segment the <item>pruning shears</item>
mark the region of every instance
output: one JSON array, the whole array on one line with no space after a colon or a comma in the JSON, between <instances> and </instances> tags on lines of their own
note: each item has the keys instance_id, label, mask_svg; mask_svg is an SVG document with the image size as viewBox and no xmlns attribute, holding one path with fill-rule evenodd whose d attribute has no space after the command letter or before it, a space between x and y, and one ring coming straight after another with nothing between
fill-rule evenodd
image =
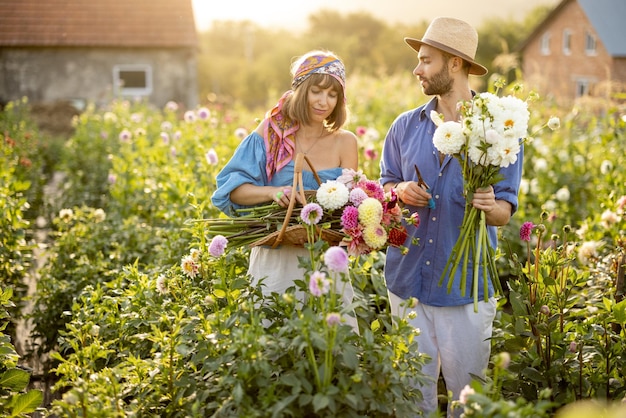
<instances>
[{"instance_id":1,"label":"pruning shears","mask_svg":"<svg viewBox=\"0 0 626 418\"><path fill-rule=\"evenodd\" d=\"M430 192L430 188L426 182L425 182L417 165L415 163L414 165L415 170L418 180L418 185L425 190L425 191ZM431 210L435 208L435 202L433 198L431 197L428 202L428 206Z\"/></svg>"}]
</instances>

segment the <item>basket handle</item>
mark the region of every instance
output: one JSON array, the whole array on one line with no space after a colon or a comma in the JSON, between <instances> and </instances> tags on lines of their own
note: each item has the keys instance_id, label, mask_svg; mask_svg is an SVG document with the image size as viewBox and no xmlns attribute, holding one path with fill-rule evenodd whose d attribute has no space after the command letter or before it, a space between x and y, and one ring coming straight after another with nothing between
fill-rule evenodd
<instances>
[{"instance_id":1,"label":"basket handle","mask_svg":"<svg viewBox=\"0 0 626 418\"><path fill-rule=\"evenodd\" d=\"M305 200L302 171L303 171L303 166L305 159L311 170L316 180L321 186L321 180L310 161L303 153L298 153L295 158L294 167L294 174L292 190L288 207L282 226L276 239L272 245L272 248L276 248L282 241L294 208L296 201L296 193L299 193L302 201L306 201Z\"/></svg>"},{"instance_id":2,"label":"basket handle","mask_svg":"<svg viewBox=\"0 0 626 418\"><path fill-rule=\"evenodd\" d=\"M303 155L303 157L306 162L310 168L318 184L321 185L322 183L320 178L314 167L307 156L303 154L297 154L299 155ZM302 167L300 167L300 172L302 172Z\"/></svg>"}]
</instances>

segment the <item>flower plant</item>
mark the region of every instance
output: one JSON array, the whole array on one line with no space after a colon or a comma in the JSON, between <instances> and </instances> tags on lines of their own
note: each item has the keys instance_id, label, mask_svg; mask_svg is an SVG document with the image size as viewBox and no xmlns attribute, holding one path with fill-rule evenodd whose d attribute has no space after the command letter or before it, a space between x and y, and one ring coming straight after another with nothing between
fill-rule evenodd
<instances>
[{"instance_id":1,"label":"flower plant","mask_svg":"<svg viewBox=\"0 0 626 418\"><path fill-rule=\"evenodd\" d=\"M193 232L197 240L192 250L181 258L191 257L198 268L186 270L181 263L159 274L140 271L136 266L127 268L107 285L85 289L75 306L74 318L61 336L61 354L53 355L59 362L56 372L60 377L56 389L68 388L52 407L54 413L67 416L80 412L98 416L98 411L107 410L110 415L258 417L275 416L329 417L334 416L406 416L419 414L416 405L422 394L412 386L426 377L421 372L421 366L426 360L416 347L416 330L403 321L392 323L388 310L373 316L366 297L345 308L339 303L341 287L332 281L363 279L354 276L356 260L348 257L345 249L311 237L312 245L307 243L314 257L300 263L307 273L283 294L264 295L241 275L246 262L240 247L223 247L224 238L216 237L206 243L202 226L197 223ZM355 310L361 321L358 334L341 320L348 310ZM295 291L305 294L303 301L295 297Z\"/></svg>"}]
</instances>

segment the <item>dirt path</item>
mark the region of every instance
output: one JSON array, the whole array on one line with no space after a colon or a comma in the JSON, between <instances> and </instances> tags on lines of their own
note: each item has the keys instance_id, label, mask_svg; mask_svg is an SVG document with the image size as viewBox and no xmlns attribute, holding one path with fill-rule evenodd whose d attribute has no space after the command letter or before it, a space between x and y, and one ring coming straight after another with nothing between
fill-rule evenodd
<instances>
[{"instance_id":1,"label":"dirt path","mask_svg":"<svg viewBox=\"0 0 626 418\"><path fill-rule=\"evenodd\" d=\"M34 231L35 247L33 251L33 260L31 268L24 278L27 289L27 294L22 314L23 318L16 322L16 340L14 345L17 352L21 357L20 365L29 368L31 372L31 387L44 391L44 405L48 405L51 397L51 391L44 378L44 369L42 359L30 354L36 351L37 341L32 337L33 325L31 320L26 318L32 313L33 305L33 299L36 294L39 271L47 263L47 247L49 232L49 226L43 217L39 217L36 221ZM44 187L44 202L48 203L58 199L65 176L61 173L55 173L50 183Z\"/></svg>"}]
</instances>

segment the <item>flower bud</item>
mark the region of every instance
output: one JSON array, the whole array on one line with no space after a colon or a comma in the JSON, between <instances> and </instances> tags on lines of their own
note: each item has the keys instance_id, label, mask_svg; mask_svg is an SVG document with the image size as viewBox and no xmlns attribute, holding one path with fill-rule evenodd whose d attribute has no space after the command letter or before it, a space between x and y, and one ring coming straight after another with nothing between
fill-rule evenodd
<instances>
[{"instance_id":1,"label":"flower bud","mask_svg":"<svg viewBox=\"0 0 626 418\"><path fill-rule=\"evenodd\" d=\"M540 309L540 313L547 316L550 315L550 308L546 305L542 305Z\"/></svg>"},{"instance_id":2,"label":"flower bud","mask_svg":"<svg viewBox=\"0 0 626 418\"><path fill-rule=\"evenodd\" d=\"M99 335L100 329L101 328L97 325L96 324L92 325L89 331L89 333L90 335L95 337Z\"/></svg>"},{"instance_id":3,"label":"flower bud","mask_svg":"<svg viewBox=\"0 0 626 418\"><path fill-rule=\"evenodd\" d=\"M341 321L341 317L339 313L333 312L328 314L327 313L326 319L327 325L331 327L338 325Z\"/></svg>"},{"instance_id":4,"label":"flower bud","mask_svg":"<svg viewBox=\"0 0 626 418\"><path fill-rule=\"evenodd\" d=\"M571 341L569 347L569 351L572 353L576 353L577 351L577 343L575 341Z\"/></svg>"},{"instance_id":5,"label":"flower bud","mask_svg":"<svg viewBox=\"0 0 626 418\"><path fill-rule=\"evenodd\" d=\"M510 354L507 352L500 352L496 357L494 362L495 366L500 368L502 369L506 369L509 367L511 359Z\"/></svg>"},{"instance_id":6,"label":"flower bud","mask_svg":"<svg viewBox=\"0 0 626 418\"><path fill-rule=\"evenodd\" d=\"M554 116L550 118L547 124L549 128L550 129L554 131L555 130L560 128L560 120L558 117L554 117Z\"/></svg>"}]
</instances>

